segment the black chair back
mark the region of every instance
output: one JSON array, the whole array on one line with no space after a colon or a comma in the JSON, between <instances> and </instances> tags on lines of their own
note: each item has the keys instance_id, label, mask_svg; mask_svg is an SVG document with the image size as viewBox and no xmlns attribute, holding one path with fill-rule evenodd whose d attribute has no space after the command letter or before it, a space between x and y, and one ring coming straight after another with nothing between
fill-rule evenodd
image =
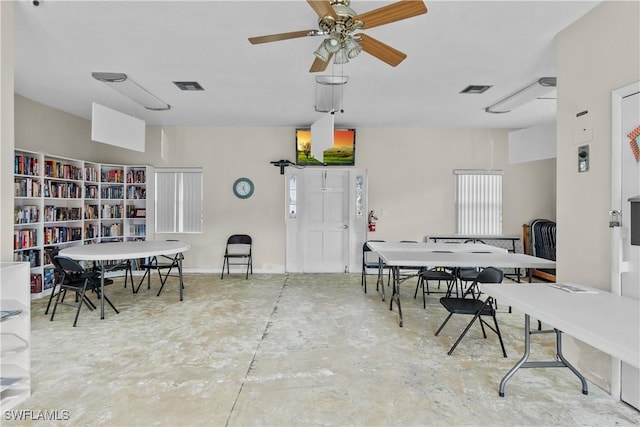
<instances>
[{"instance_id":1,"label":"black chair back","mask_svg":"<svg viewBox=\"0 0 640 427\"><path fill-rule=\"evenodd\" d=\"M66 274L69 273L83 273L86 271L79 262L73 259L58 255L53 258L54 266L58 268Z\"/></svg>"},{"instance_id":2,"label":"black chair back","mask_svg":"<svg viewBox=\"0 0 640 427\"><path fill-rule=\"evenodd\" d=\"M231 236L227 239L227 244L244 244L251 245L252 243L252 239L249 235L243 234L235 234Z\"/></svg>"},{"instance_id":3,"label":"black chair back","mask_svg":"<svg viewBox=\"0 0 640 427\"><path fill-rule=\"evenodd\" d=\"M503 281L504 275L503 271L499 269L492 267L487 267L480 272L477 276L475 282L478 283L500 283Z\"/></svg>"}]
</instances>

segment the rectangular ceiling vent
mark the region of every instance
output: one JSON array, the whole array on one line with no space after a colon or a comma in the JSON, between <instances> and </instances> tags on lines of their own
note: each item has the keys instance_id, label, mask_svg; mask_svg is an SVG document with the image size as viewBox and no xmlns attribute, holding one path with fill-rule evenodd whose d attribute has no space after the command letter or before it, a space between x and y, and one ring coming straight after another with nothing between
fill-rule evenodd
<instances>
[{"instance_id":1,"label":"rectangular ceiling vent","mask_svg":"<svg viewBox=\"0 0 640 427\"><path fill-rule=\"evenodd\" d=\"M483 93L493 86L490 85L469 85L459 93L470 94L479 94Z\"/></svg>"},{"instance_id":2,"label":"rectangular ceiling vent","mask_svg":"<svg viewBox=\"0 0 640 427\"><path fill-rule=\"evenodd\" d=\"M200 91L204 90L203 88L198 82L194 81L174 81L173 83L180 89L184 91Z\"/></svg>"}]
</instances>

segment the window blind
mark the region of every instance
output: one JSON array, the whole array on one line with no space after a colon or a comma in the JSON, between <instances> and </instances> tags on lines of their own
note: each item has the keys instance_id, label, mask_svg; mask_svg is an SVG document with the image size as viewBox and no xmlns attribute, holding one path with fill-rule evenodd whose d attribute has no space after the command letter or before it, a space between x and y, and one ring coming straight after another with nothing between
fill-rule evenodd
<instances>
[{"instance_id":1,"label":"window blind","mask_svg":"<svg viewBox=\"0 0 640 427\"><path fill-rule=\"evenodd\" d=\"M202 232L202 213L203 185L202 170L198 168L186 168L182 169L170 168L155 168L155 221L156 233L197 233Z\"/></svg>"},{"instance_id":2,"label":"window blind","mask_svg":"<svg viewBox=\"0 0 640 427\"><path fill-rule=\"evenodd\" d=\"M460 234L483 235L502 235L502 171L457 170L453 172L456 176L456 233Z\"/></svg>"}]
</instances>

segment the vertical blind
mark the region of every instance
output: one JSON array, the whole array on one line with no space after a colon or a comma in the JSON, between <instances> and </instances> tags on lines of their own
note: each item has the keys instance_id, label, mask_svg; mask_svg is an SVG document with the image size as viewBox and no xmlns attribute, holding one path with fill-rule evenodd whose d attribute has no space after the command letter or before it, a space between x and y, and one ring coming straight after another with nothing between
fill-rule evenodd
<instances>
[{"instance_id":1,"label":"vertical blind","mask_svg":"<svg viewBox=\"0 0 640 427\"><path fill-rule=\"evenodd\" d=\"M157 233L195 233L202 232L202 209L203 187L202 170L198 168L155 168L155 228Z\"/></svg>"},{"instance_id":2,"label":"vertical blind","mask_svg":"<svg viewBox=\"0 0 640 427\"><path fill-rule=\"evenodd\" d=\"M456 233L461 234L484 235L502 235L502 171L470 170L455 170L456 180Z\"/></svg>"}]
</instances>

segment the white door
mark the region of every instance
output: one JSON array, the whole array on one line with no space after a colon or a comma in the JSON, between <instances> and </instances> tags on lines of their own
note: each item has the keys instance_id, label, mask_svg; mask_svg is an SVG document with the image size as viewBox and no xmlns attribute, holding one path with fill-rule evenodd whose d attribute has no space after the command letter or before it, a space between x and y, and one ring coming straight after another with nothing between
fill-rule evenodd
<instances>
[{"instance_id":1,"label":"white door","mask_svg":"<svg viewBox=\"0 0 640 427\"><path fill-rule=\"evenodd\" d=\"M347 210L348 204L347 195L348 170L308 170L304 175L304 193L302 197L303 204L299 213L302 215L301 231L302 265L302 272L345 272L348 268L347 243L349 218Z\"/></svg>"},{"instance_id":2,"label":"white door","mask_svg":"<svg viewBox=\"0 0 640 427\"><path fill-rule=\"evenodd\" d=\"M640 163L636 160L631 145L632 139L628 136L636 129L640 130L640 82L613 92L612 100L612 126L613 130L612 147L612 212L619 212L621 215L614 215L613 220L620 219L620 225L611 227L612 243L612 292L618 294L640 300L640 246L630 245L630 204L628 198L640 196ZM612 367L612 394L618 391L614 383L619 375L620 398L636 408L640 408L640 370L626 363L616 363ZM628 325L628 327L636 328L640 334L640 325Z\"/></svg>"},{"instance_id":3,"label":"white door","mask_svg":"<svg viewBox=\"0 0 640 427\"><path fill-rule=\"evenodd\" d=\"M366 172L357 169L308 168L304 169L293 169L287 172L286 204L287 208L286 229L286 272L330 273L359 271L361 263L361 248L366 236Z\"/></svg>"}]
</instances>

